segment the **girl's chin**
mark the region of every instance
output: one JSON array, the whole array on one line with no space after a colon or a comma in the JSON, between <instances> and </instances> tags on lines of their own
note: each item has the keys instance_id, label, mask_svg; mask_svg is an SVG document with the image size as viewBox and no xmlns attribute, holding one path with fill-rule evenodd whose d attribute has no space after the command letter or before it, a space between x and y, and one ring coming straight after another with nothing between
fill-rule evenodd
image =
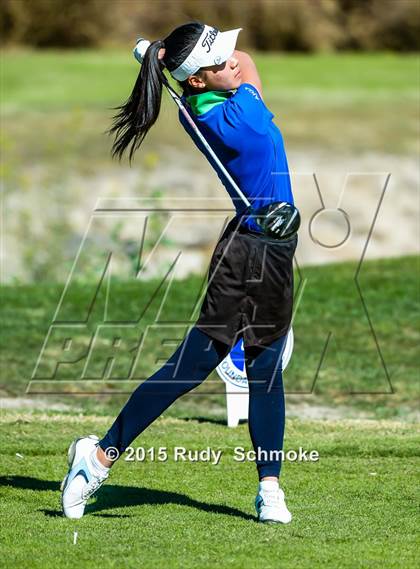
<instances>
[{"instance_id":1,"label":"girl's chin","mask_svg":"<svg viewBox=\"0 0 420 569\"><path fill-rule=\"evenodd\" d=\"M242 81L241 76L237 77L239 78L234 79L228 87L224 88L225 91L236 89L241 85Z\"/></svg>"}]
</instances>

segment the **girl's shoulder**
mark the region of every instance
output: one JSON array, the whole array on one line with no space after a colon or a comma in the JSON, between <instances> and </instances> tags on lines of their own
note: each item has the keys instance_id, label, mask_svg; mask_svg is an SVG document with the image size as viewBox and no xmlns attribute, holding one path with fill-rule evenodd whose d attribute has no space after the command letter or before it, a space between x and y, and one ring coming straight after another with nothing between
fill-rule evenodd
<instances>
[{"instance_id":1,"label":"girl's shoulder","mask_svg":"<svg viewBox=\"0 0 420 569\"><path fill-rule=\"evenodd\" d=\"M261 134L265 134L274 116L274 114L268 109L258 91L252 84L246 83L242 83L233 95L223 103L223 119L237 126L244 125Z\"/></svg>"}]
</instances>

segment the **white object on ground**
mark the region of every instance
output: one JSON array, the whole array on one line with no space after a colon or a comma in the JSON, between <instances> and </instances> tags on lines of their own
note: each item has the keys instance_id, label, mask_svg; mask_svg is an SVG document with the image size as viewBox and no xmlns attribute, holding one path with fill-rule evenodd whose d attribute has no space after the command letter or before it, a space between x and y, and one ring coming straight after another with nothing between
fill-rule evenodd
<instances>
[{"instance_id":1,"label":"white object on ground","mask_svg":"<svg viewBox=\"0 0 420 569\"><path fill-rule=\"evenodd\" d=\"M224 382L226 387L227 421L229 427L236 427L240 420L248 420L249 389L245 366L243 340L241 339L235 346L225 359L220 363L216 370L219 376ZM293 350L294 342L294 337L292 328L290 328L284 349L282 359L282 368L284 372L290 361Z\"/></svg>"}]
</instances>

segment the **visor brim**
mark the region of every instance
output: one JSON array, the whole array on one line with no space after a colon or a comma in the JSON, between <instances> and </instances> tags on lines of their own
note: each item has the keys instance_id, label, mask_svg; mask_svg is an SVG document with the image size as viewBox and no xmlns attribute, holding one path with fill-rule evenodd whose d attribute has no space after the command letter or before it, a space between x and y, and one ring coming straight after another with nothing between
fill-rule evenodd
<instances>
[{"instance_id":1,"label":"visor brim","mask_svg":"<svg viewBox=\"0 0 420 569\"><path fill-rule=\"evenodd\" d=\"M228 58L232 56L236 46L238 35L242 28L231 30L219 33L212 47L212 53L206 58L204 57L200 62L200 67L209 67L214 65L218 65L228 60Z\"/></svg>"}]
</instances>

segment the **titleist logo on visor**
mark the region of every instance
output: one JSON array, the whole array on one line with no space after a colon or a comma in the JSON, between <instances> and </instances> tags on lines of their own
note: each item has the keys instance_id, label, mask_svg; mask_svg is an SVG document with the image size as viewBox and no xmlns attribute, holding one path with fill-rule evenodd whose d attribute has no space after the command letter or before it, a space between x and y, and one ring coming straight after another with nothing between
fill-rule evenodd
<instances>
[{"instance_id":1,"label":"titleist logo on visor","mask_svg":"<svg viewBox=\"0 0 420 569\"><path fill-rule=\"evenodd\" d=\"M207 48L206 52L209 53L213 44L218 33L218 29L214 28L207 32L202 42L202 47L206 47Z\"/></svg>"}]
</instances>

